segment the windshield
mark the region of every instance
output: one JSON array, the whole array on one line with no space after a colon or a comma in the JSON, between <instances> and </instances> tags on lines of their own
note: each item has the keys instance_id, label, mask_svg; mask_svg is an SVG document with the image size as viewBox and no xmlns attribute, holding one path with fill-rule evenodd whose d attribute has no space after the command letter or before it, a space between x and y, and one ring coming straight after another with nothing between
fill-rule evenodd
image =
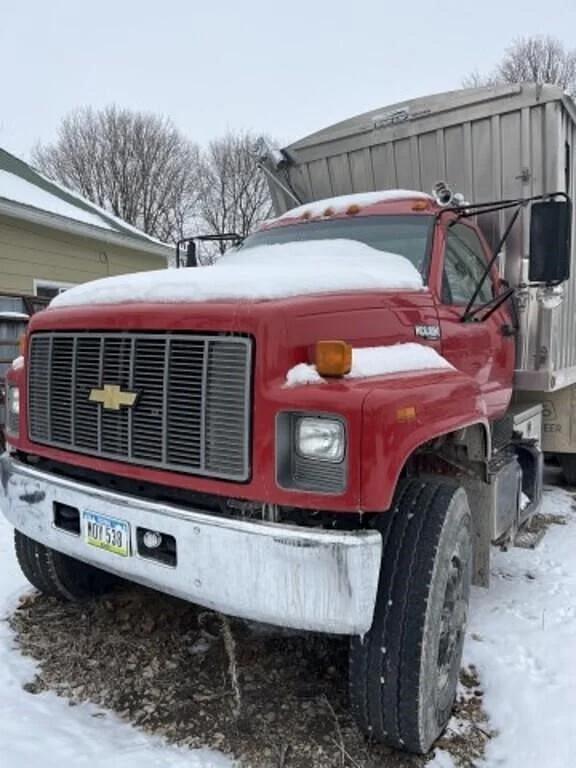
<instances>
[{"instance_id":1,"label":"windshield","mask_svg":"<svg viewBox=\"0 0 576 768\"><path fill-rule=\"evenodd\" d=\"M418 215L401 215L397 216L370 216L294 224L261 231L247 237L239 250L265 245L281 244L300 241L337 239L356 240L381 251L401 255L409 260L426 281L428 269L429 244L434 220L434 216Z\"/></svg>"}]
</instances>

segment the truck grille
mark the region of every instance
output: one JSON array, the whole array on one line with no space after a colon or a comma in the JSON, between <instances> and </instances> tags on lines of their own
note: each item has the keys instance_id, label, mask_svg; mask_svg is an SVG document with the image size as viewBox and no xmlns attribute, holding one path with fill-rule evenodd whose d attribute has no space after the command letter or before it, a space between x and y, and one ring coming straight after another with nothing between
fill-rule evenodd
<instances>
[{"instance_id":1,"label":"truck grille","mask_svg":"<svg viewBox=\"0 0 576 768\"><path fill-rule=\"evenodd\" d=\"M35 333L31 338L28 381L29 433L32 441L92 455L183 472L242 481L249 477L250 391L252 345L247 337L230 337L152 334Z\"/></svg>"}]
</instances>

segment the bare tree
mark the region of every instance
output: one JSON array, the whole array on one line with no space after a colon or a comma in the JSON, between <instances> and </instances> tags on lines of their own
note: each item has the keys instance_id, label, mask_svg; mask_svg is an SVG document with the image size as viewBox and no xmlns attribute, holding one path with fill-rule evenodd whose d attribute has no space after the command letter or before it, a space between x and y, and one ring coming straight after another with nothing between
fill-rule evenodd
<instances>
[{"instance_id":1,"label":"bare tree","mask_svg":"<svg viewBox=\"0 0 576 768\"><path fill-rule=\"evenodd\" d=\"M218 234L231 231L245 236L270 215L272 209L270 195L265 177L257 165L257 139L249 133L234 134L230 133L221 138L213 141L202 155L200 166L201 174L200 192L198 202L198 216L209 233ZM224 244L220 251L226 249Z\"/></svg>"},{"instance_id":2,"label":"bare tree","mask_svg":"<svg viewBox=\"0 0 576 768\"><path fill-rule=\"evenodd\" d=\"M88 107L68 115L62 122L57 140L53 145L38 145L33 152L33 160L40 170L127 222L164 241L181 238L186 223L197 206L199 155L197 147L180 133L168 119L151 114L110 106L98 112Z\"/></svg>"},{"instance_id":3,"label":"bare tree","mask_svg":"<svg viewBox=\"0 0 576 768\"><path fill-rule=\"evenodd\" d=\"M505 83L535 82L542 84L552 84L559 85L572 95L576 95L576 49L568 49L558 40L550 36L535 36L526 38L519 38L507 49L503 58L491 75L483 76L476 72L468 76L462 83L467 87Z\"/></svg>"},{"instance_id":4,"label":"bare tree","mask_svg":"<svg viewBox=\"0 0 576 768\"><path fill-rule=\"evenodd\" d=\"M494 75L483 75L478 71L474 71L462 79L462 86L466 88L475 88L495 85L499 82Z\"/></svg>"}]
</instances>

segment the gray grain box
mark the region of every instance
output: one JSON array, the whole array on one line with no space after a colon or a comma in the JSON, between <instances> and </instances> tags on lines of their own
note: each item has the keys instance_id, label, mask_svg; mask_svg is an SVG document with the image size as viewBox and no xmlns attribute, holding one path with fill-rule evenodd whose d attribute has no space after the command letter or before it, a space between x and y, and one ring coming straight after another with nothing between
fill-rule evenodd
<instances>
[{"instance_id":1,"label":"gray grain box","mask_svg":"<svg viewBox=\"0 0 576 768\"><path fill-rule=\"evenodd\" d=\"M293 143L285 149L292 161L288 169L289 182L303 202L349 193L393 188L414 189L430 192L436 181L444 180L468 201L477 202L532 196L545 192L573 192L576 115L576 104L559 87L524 84L462 90L421 98L379 109L345 120ZM502 258L501 271L508 281L519 288L521 332L518 339L516 385L519 390L548 392L560 389L576 382L576 266L573 247L571 280L564 286L564 301L552 309L539 300L536 289L522 287L527 276L528 218L525 214L516 225ZM509 213L500 213L478 219L489 241L494 245ZM272 185L275 207L279 214L296 204L276 186Z\"/></svg>"}]
</instances>

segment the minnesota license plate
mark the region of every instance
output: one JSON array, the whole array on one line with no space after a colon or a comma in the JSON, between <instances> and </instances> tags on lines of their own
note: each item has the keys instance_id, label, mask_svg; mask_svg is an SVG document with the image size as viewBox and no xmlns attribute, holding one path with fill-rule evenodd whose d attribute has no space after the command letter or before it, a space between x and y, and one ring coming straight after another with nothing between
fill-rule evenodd
<instances>
[{"instance_id":1,"label":"minnesota license plate","mask_svg":"<svg viewBox=\"0 0 576 768\"><path fill-rule=\"evenodd\" d=\"M84 529L84 539L87 544L124 557L129 556L129 524L121 520L92 512L83 511Z\"/></svg>"}]
</instances>

